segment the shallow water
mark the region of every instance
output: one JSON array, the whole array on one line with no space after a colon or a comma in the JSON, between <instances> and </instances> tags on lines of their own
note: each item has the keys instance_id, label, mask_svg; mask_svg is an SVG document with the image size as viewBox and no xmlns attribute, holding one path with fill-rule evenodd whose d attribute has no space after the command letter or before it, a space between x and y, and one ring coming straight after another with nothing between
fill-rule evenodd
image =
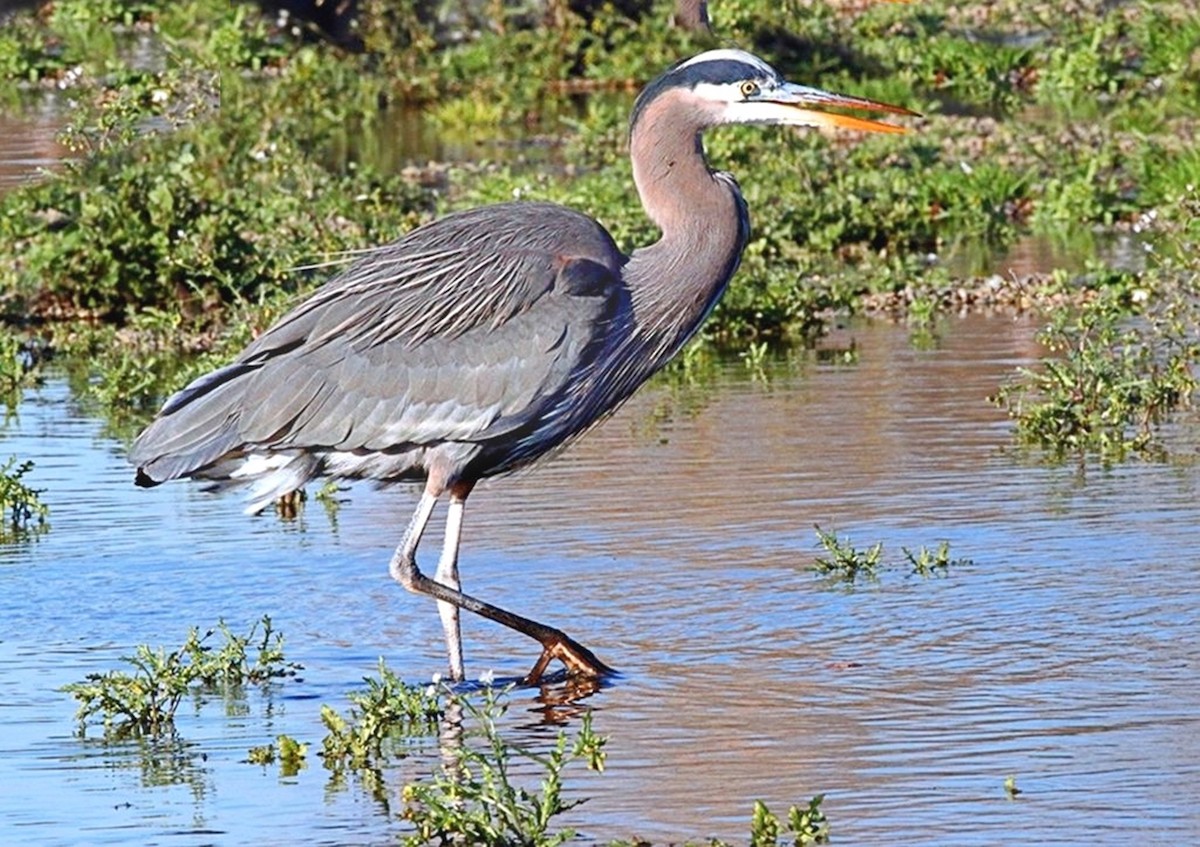
<instances>
[{"instance_id":1,"label":"shallow water","mask_svg":"<svg viewBox=\"0 0 1200 847\"><path fill-rule=\"evenodd\" d=\"M57 139L66 122L62 104L55 97L48 97L35 104L29 104L26 108L13 111L0 107L0 193L26 182L36 179L42 174L57 167L67 153Z\"/></svg>"},{"instance_id":2,"label":"shallow water","mask_svg":"<svg viewBox=\"0 0 1200 847\"><path fill-rule=\"evenodd\" d=\"M586 701L609 744L607 773L568 775L568 793L592 798L564 817L589 843L638 836L658 842L715 836L744 843L755 798L779 812L820 792L838 844L1173 844L1200 843L1200 716L1197 471L1187 466L1049 467L1009 450L1009 424L984 398L1013 366L1035 355L1034 326L1018 319L972 317L946 323L938 350L915 350L901 327L873 323L841 330L832 343L857 347L857 365L776 362L762 381L736 362L702 385L653 385L591 435L542 469L480 487L469 507L462 575L472 593L564 627L623 675ZM0 547L0 824L6 844L383 844L400 834L398 787L436 765L434 742L395 764L386 805L355 782L336 790L313 752L297 777L244 763L248 749L284 732L320 748L320 704L340 708L382 656L407 681L420 682L443 668L440 630L433 606L389 583L385 563L417 496L410 490L354 486L334 518L312 500L296 521L244 517L237 498L210 496L189 483L135 490L121 452L55 381L29 395L3 431L1 450L37 461L31 480L53 509L51 531L32 541ZM184 704L178 746L151 750L74 736L73 703L58 687L111 668L138 643L178 645L189 628L225 620L241 632L266 612L285 636L287 657L306 666L300 678L228 703ZM815 523L866 546L882 540L886 562L899 563L902 549L950 541L952 555L974 560L929 580L890 567L877 582L847 588L814 575ZM534 658L534 644L489 623L465 621L468 672L518 676ZM545 709L536 691L516 694L508 723L525 743L545 746L571 711ZM1012 773L1023 793L1010 801L1002 783Z\"/></svg>"}]
</instances>

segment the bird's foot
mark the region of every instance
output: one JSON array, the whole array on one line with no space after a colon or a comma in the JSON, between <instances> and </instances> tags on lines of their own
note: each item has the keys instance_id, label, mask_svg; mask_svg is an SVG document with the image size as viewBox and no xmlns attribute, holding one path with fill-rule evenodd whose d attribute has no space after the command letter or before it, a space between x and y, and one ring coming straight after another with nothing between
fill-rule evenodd
<instances>
[{"instance_id":1,"label":"bird's foot","mask_svg":"<svg viewBox=\"0 0 1200 847\"><path fill-rule=\"evenodd\" d=\"M588 649L557 629L542 641L543 651L534 666L522 681L522 685L537 685L551 661L556 659L564 664L569 676L596 679L616 674L615 670L601 661Z\"/></svg>"}]
</instances>

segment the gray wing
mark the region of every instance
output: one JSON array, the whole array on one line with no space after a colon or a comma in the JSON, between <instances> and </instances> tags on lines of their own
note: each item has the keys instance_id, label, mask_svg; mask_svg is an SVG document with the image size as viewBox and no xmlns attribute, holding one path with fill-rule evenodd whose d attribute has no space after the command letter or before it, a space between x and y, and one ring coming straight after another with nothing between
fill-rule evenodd
<instances>
[{"instance_id":1,"label":"gray wing","mask_svg":"<svg viewBox=\"0 0 1200 847\"><path fill-rule=\"evenodd\" d=\"M141 485L198 473L232 456L255 452L397 452L450 441L493 441L549 413L590 367L610 324L625 304L620 272L624 259L606 232L593 220L556 205L518 203L487 207L443 218L373 252L317 291L246 348L236 361L195 381L173 397L133 445L129 460L138 467Z\"/></svg>"}]
</instances>

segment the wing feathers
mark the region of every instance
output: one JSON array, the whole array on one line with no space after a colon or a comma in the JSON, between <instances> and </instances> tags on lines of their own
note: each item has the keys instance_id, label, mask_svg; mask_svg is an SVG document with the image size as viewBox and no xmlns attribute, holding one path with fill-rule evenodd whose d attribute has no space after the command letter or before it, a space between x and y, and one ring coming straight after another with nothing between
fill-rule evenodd
<instances>
[{"instance_id":1,"label":"wing feathers","mask_svg":"<svg viewBox=\"0 0 1200 847\"><path fill-rule=\"evenodd\" d=\"M322 470L311 454L349 454L414 451L446 442L494 439L559 406L594 339L618 295L623 258L604 229L586 217L549 204L506 204L448 216L369 254L313 294L250 345L234 363L197 380L172 398L135 444L129 456L152 482L183 476L232 474L236 456L286 454L280 465L257 465L263 475L255 502ZM408 466L398 457L379 464L393 469Z\"/></svg>"}]
</instances>

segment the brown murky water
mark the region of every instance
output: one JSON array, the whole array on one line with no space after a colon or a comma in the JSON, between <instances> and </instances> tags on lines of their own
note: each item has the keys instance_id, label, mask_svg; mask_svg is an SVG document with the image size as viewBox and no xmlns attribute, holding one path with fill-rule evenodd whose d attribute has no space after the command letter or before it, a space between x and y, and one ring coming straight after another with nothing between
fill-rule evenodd
<instances>
[{"instance_id":1,"label":"brown murky water","mask_svg":"<svg viewBox=\"0 0 1200 847\"><path fill-rule=\"evenodd\" d=\"M638 836L660 843L715 836L744 843L755 798L780 811L822 792L837 843L867 845L914 838L924 844L1187 844L1200 840L1194 788L1200 779L1200 653L1197 473L1191 465L1048 466L1008 450L1008 424L984 399L1003 375L1034 354L1031 323L974 316L946 323L938 349L914 350L902 326L855 324L835 340L859 350L855 366L779 361L759 380L736 361L702 384L651 386L589 437L547 466L479 489L467 517L464 580L480 596L562 626L622 671L622 678L585 701L609 742L608 771L568 777L569 792L592 798L567 816L588 844ZM296 778L244 763L247 749L284 732L320 747L319 704L339 706L382 655L405 680L422 681L443 667L439 627L433 606L389 583L385 563L415 500L413 491L355 486L334 521L311 501L298 521L243 517L236 498L210 496L187 484L135 491L118 445L100 435L100 423L78 415L62 385L53 383L30 395L2 431L3 451L35 459L34 482L54 509L52 530L37 540L0 549L0 822L12 844L140 843L391 844L400 832L398 785L437 766L436 749L396 763L386 808L355 783L336 791L316 758ZM112 666L137 643L178 644L188 628L224 618L239 628L270 612L303 676L227 710L218 702L180 715L180 745L167 752L74 737L71 702L57 687ZM899 565L851 589L814 575L815 522L864 546L882 540L886 562L902 561L902 550L949 540L953 555L973 559L935 580L911 576ZM466 621L468 671L516 677L534 657L533 644L483 621ZM515 739L538 748L554 736L537 692L517 692L507 723ZM1011 773L1024 793L1010 801L1002 784Z\"/></svg>"},{"instance_id":2,"label":"brown murky water","mask_svg":"<svg viewBox=\"0 0 1200 847\"><path fill-rule=\"evenodd\" d=\"M62 129L64 120L62 106L52 97L38 105L14 112L0 108L0 194L12 187L36 178L42 171L55 168L66 153L57 140L57 135Z\"/></svg>"}]
</instances>

